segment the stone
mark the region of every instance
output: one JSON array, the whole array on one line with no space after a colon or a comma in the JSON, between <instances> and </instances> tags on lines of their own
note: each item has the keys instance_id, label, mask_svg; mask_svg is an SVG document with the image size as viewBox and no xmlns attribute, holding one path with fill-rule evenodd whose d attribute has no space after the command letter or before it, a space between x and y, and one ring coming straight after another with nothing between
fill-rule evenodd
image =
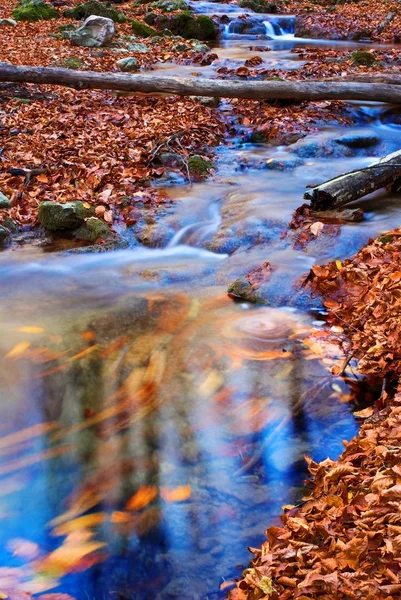
<instances>
[{"instance_id":1,"label":"stone","mask_svg":"<svg viewBox=\"0 0 401 600\"><path fill-rule=\"evenodd\" d=\"M133 57L128 57L120 59L118 62L117 60L117 65L120 70L124 72L137 72L138 70L138 65L137 60Z\"/></svg>"},{"instance_id":2,"label":"stone","mask_svg":"<svg viewBox=\"0 0 401 600\"><path fill-rule=\"evenodd\" d=\"M231 22L229 26L229 31L231 34L248 35L262 35L266 34L266 28L264 24L260 19L252 18L248 18L246 19L238 19Z\"/></svg>"},{"instance_id":3,"label":"stone","mask_svg":"<svg viewBox=\"0 0 401 600\"><path fill-rule=\"evenodd\" d=\"M197 97L196 97L202 105L211 108L217 108L220 104L220 98L216 97L212 97L201 96Z\"/></svg>"},{"instance_id":4,"label":"stone","mask_svg":"<svg viewBox=\"0 0 401 600\"><path fill-rule=\"evenodd\" d=\"M90 217L77 229L74 232L74 236L75 238L91 242L93 243L100 238L106 239L113 235L110 229L106 223L100 219L96 217Z\"/></svg>"},{"instance_id":5,"label":"stone","mask_svg":"<svg viewBox=\"0 0 401 600\"><path fill-rule=\"evenodd\" d=\"M85 220L94 215L94 208L88 204L80 201L70 202L62 204L50 201L45 201L40 204L38 215L38 219L41 225L47 230L54 231L74 229L83 224Z\"/></svg>"},{"instance_id":6,"label":"stone","mask_svg":"<svg viewBox=\"0 0 401 600\"><path fill-rule=\"evenodd\" d=\"M192 49L196 52L203 52L201 53L209 52L210 50L209 46L205 44L200 43L198 40L190 40L192 45Z\"/></svg>"},{"instance_id":7,"label":"stone","mask_svg":"<svg viewBox=\"0 0 401 600\"><path fill-rule=\"evenodd\" d=\"M13 20L15 19L7 18L3 18L5 19L0 19L0 26L5 27L14 27L17 25L17 21Z\"/></svg>"},{"instance_id":8,"label":"stone","mask_svg":"<svg viewBox=\"0 0 401 600\"><path fill-rule=\"evenodd\" d=\"M364 131L354 132L347 133L334 139L336 143L345 145L352 148L367 148L376 145L380 142L380 138L374 133L368 130Z\"/></svg>"},{"instance_id":9,"label":"stone","mask_svg":"<svg viewBox=\"0 0 401 600\"><path fill-rule=\"evenodd\" d=\"M122 23L127 21L127 19L123 13L103 3L96 0L89 0L72 8L71 8L64 11L64 17L80 20L85 19L92 15L99 16L111 19L115 22Z\"/></svg>"},{"instance_id":10,"label":"stone","mask_svg":"<svg viewBox=\"0 0 401 600\"><path fill-rule=\"evenodd\" d=\"M197 155L192 155L188 160L188 166L190 173L196 175L201 176L207 174L209 169L212 168L212 162L208 161Z\"/></svg>"},{"instance_id":11,"label":"stone","mask_svg":"<svg viewBox=\"0 0 401 600\"><path fill-rule=\"evenodd\" d=\"M136 44L130 44L127 46L127 50L131 52L148 53L150 49L149 48L146 44L138 43L134 43Z\"/></svg>"},{"instance_id":12,"label":"stone","mask_svg":"<svg viewBox=\"0 0 401 600\"><path fill-rule=\"evenodd\" d=\"M73 46L94 47L101 47L109 45L112 41L115 34L115 27L112 19L93 15L86 19L82 26L70 34L70 41Z\"/></svg>"},{"instance_id":13,"label":"stone","mask_svg":"<svg viewBox=\"0 0 401 600\"><path fill-rule=\"evenodd\" d=\"M179 52L184 52L189 51L193 48L190 45L180 42L171 47L172 51Z\"/></svg>"},{"instance_id":14,"label":"stone","mask_svg":"<svg viewBox=\"0 0 401 600\"><path fill-rule=\"evenodd\" d=\"M293 169L303 164L303 161L300 157L288 154L280 153L276 153L272 158L268 159L265 163L265 168L271 170L275 170L284 171Z\"/></svg>"},{"instance_id":15,"label":"stone","mask_svg":"<svg viewBox=\"0 0 401 600\"><path fill-rule=\"evenodd\" d=\"M158 155L157 160L159 163L168 168L181 168L185 163L185 161L181 155L171 152L163 152Z\"/></svg>"},{"instance_id":16,"label":"stone","mask_svg":"<svg viewBox=\"0 0 401 600\"><path fill-rule=\"evenodd\" d=\"M9 231L4 227L0 225L0 242L3 242L8 236L9 238Z\"/></svg>"},{"instance_id":17,"label":"stone","mask_svg":"<svg viewBox=\"0 0 401 600\"><path fill-rule=\"evenodd\" d=\"M7 209L11 207L11 203L8 197L6 196L1 192L0 193L0 209Z\"/></svg>"}]
</instances>

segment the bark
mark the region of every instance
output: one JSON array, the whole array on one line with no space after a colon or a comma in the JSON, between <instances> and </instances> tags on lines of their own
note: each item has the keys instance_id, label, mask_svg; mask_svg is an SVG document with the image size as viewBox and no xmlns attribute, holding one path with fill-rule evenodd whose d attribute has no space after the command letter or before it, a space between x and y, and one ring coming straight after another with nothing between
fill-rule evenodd
<instances>
[{"instance_id":1,"label":"bark","mask_svg":"<svg viewBox=\"0 0 401 600\"><path fill-rule=\"evenodd\" d=\"M381 159L376 163L367 168L347 173L323 183L315 187L309 192L305 193L304 198L310 200L312 209L318 211L338 208L360 198L392 183L401 177L401 149Z\"/></svg>"},{"instance_id":2,"label":"bark","mask_svg":"<svg viewBox=\"0 0 401 600\"><path fill-rule=\"evenodd\" d=\"M392 20L393 20L397 13L396 11L392 11L394 12L389 12L385 19L379 25L375 31L375 35L379 35Z\"/></svg>"},{"instance_id":3,"label":"bark","mask_svg":"<svg viewBox=\"0 0 401 600\"><path fill-rule=\"evenodd\" d=\"M317 219L325 223L353 222L361 222L364 218L364 213L362 209L359 208L355 209L334 210L316 211L312 211L310 216Z\"/></svg>"},{"instance_id":4,"label":"bark","mask_svg":"<svg viewBox=\"0 0 401 600\"><path fill-rule=\"evenodd\" d=\"M58 85L81 89L105 89L145 93L159 93L186 96L196 95L214 97L262 99L323 100L354 100L387 102L396 104L401 103L401 90L399 86L353 82L295 81L227 81L197 78L134 74L83 72L66 69L23 66L16 66L0 62L0 82L16 82Z\"/></svg>"},{"instance_id":5,"label":"bark","mask_svg":"<svg viewBox=\"0 0 401 600\"><path fill-rule=\"evenodd\" d=\"M331 81L336 82L358 82L363 83L378 84L382 83L390 85L401 85L401 75L399 72L391 71L384 71L377 73L349 73L346 75L339 77L334 77L327 80L327 82Z\"/></svg>"}]
</instances>

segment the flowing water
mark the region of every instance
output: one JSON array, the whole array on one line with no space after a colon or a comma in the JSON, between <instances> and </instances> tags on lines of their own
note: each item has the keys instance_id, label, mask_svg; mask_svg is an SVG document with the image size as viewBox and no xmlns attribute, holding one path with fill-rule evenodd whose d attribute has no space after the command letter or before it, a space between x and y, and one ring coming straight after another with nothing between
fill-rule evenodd
<instances>
[{"instance_id":1,"label":"flowing water","mask_svg":"<svg viewBox=\"0 0 401 600\"><path fill-rule=\"evenodd\" d=\"M347 129L326 125L303 143L287 149L232 141L219 149L216 178L203 184L169 186L174 209L157 224L164 248L139 248L96 255L49 253L27 246L0 254L2 301L0 312L3 334L0 340L2 393L0 432L0 590L57 591L82 599L194 600L223 598L228 585L250 561L247 547L262 543L265 527L276 520L283 505L299 501L306 472L304 454L320 459L339 456L343 439L350 439L358 429L352 411L361 404L358 376L343 379L330 376L330 366L343 359L336 348L308 340L308 335L324 326L324 312L304 299L294 301L292 283L315 263L348 256L373 236L401 222L401 210L396 198L381 193L357 203L367 212L363 223L343 226L338 234L302 251L282 239L294 209L301 204L305 185L369 163L377 155L398 147L399 126L393 112L381 105L349 105L358 126L377 134L379 145L348 155L319 152ZM257 308L230 300L225 293L227 283L268 259L274 266L269 307ZM300 62L290 49L310 42L292 38L293 18L252 15L272 39L257 41L272 48L265 60L296 69ZM218 3L196 2L197 11L230 15L216 50L221 60L241 65L251 54L252 34L230 33L230 25L243 11ZM271 161L294 161L290 171L270 170ZM215 73L216 64L199 69L201 77ZM222 104L222 115L232 117L230 105ZM171 66L179 74L187 67Z\"/></svg>"}]
</instances>

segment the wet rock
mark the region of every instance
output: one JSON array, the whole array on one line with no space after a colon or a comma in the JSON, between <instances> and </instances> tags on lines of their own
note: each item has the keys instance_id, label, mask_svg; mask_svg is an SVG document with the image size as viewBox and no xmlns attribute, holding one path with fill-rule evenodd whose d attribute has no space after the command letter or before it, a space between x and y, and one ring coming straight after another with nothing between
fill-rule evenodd
<instances>
[{"instance_id":1,"label":"wet rock","mask_svg":"<svg viewBox=\"0 0 401 600\"><path fill-rule=\"evenodd\" d=\"M167 243L171 240L174 235L174 231L167 226L161 223L148 223L140 222L135 225L133 229L136 239L145 246L156 248L165 247Z\"/></svg>"},{"instance_id":2,"label":"wet rock","mask_svg":"<svg viewBox=\"0 0 401 600\"><path fill-rule=\"evenodd\" d=\"M49 201L41 202L38 214L38 219L41 225L46 229L53 231L74 229L83 224L86 219L94 215L94 208L88 204L80 201L64 203L64 204Z\"/></svg>"},{"instance_id":3,"label":"wet rock","mask_svg":"<svg viewBox=\"0 0 401 600\"><path fill-rule=\"evenodd\" d=\"M127 57L117 61L117 65L120 70L124 72L137 72L138 70L138 65L137 60L133 57Z\"/></svg>"},{"instance_id":4,"label":"wet rock","mask_svg":"<svg viewBox=\"0 0 401 600\"><path fill-rule=\"evenodd\" d=\"M255 303L267 305L269 304L267 300L264 296L263 291L254 288L249 282L246 276L237 279L229 285L227 289L227 293L234 298L240 299L251 303Z\"/></svg>"},{"instance_id":5,"label":"wet rock","mask_svg":"<svg viewBox=\"0 0 401 600\"><path fill-rule=\"evenodd\" d=\"M127 19L123 13L103 3L96 0L91 0L64 11L64 17L80 20L85 19L92 15L99 16L111 19L115 22L122 23L126 21Z\"/></svg>"},{"instance_id":6,"label":"wet rock","mask_svg":"<svg viewBox=\"0 0 401 600\"><path fill-rule=\"evenodd\" d=\"M4 227L0 225L0 242L2 242L8 238L10 234L10 232Z\"/></svg>"},{"instance_id":7,"label":"wet rock","mask_svg":"<svg viewBox=\"0 0 401 600\"><path fill-rule=\"evenodd\" d=\"M335 143L342 144L348 146L352 148L367 148L375 145L380 142L380 138L374 133L368 130L362 131L352 132L348 133L334 139Z\"/></svg>"},{"instance_id":8,"label":"wet rock","mask_svg":"<svg viewBox=\"0 0 401 600\"><path fill-rule=\"evenodd\" d=\"M265 163L265 168L272 170L277 170L282 171L291 170L305 163L299 156L283 153L279 153L273 158L268 159Z\"/></svg>"},{"instance_id":9,"label":"wet rock","mask_svg":"<svg viewBox=\"0 0 401 600\"><path fill-rule=\"evenodd\" d=\"M264 23L257 19L237 19L239 20L232 21L229 26L229 33L243 35L263 35L267 32Z\"/></svg>"},{"instance_id":10,"label":"wet rock","mask_svg":"<svg viewBox=\"0 0 401 600\"><path fill-rule=\"evenodd\" d=\"M100 238L105 239L109 238L113 236L113 234L108 226L105 222L98 218L94 217L90 217L76 230L74 232L74 237L77 239L86 240L84 241L94 242Z\"/></svg>"},{"instance_id":11,"label":"wet rock","mask_svg":"<svg viewBox=\"0 0 401 600\"><path fill-rule=\"evenodd\" d=\"M210 168L212 168L212 162L208 161L197 155L192 155L188 160L188 167L191 174L198 176L206 176Z\"/></svg>"},{"instance_id":12,"label":"wet rock","mask_svg":"<svg viewBox=\"0 0 401 600\"><path fill-rule=\"evenodd\" d=\"M13 11L12 14L16 21L21 21L34 22L42 20L49 20L58 17L59 12L50 5L42 0L29 0L31 1L22 0Z\"/></svg>"},{"instance_id":13,"label":"wet rock","mask_svg":"<svg viewBox=\"0 0 401 600\"><path fill-rule=\"evenodd\" d=\"M7 196L5 196L1 191L0 193L0 209L7 209L11 207L11 203Z\"/></svg>"},{"instance_id":14,"label":"wet rock","mask_svg":"<svg viewBox=\"0 0 401 600\"><path fill-rule=\"evenodd\" d=\"M75 31L70 34L70 41L73 46L92 47L101 47L109 45L112 41L115 34L115 28L113 19L92 15L86 19L83 25Z\"/></svg>"},{"instance_id":15,"label":"wet rock","mask_svg":"<svg viewBox=\"0 0 401 600\"><path fill-rule=\"evenodd\" d=\"M182 156L176 153L170 152L161 152L157 157L157 162L164 166L168 168L181 168L185 162Z\"/></svg>"},{"instance_id":16,"label":"wet rock","mask_svg":"<svg viewBox=\"0 0 401 600\"><path fill-rule=\"evenodd\" d=\"M8 18L3 18L5 19L0 19L0 27L14 27L18 24L17 23L14 19Z\"/></svg>"}]
</instances>

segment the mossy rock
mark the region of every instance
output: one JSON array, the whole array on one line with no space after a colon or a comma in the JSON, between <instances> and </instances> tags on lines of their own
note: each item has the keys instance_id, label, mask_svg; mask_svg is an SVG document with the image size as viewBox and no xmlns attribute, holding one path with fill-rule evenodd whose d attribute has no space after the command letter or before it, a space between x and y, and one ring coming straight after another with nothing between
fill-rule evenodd
<instances>
[{"instance_id":1,"label":"mossy rock","mask_svg":"<svg viewBox=\"0 0 401 600\"><path fill-rule=\"evenodd\" d=\"M159 32L157 31L153 28L146 24L141 22L141 21L134 19L131 22L131 24L132 30L134 34L145 38L154 36L159 35Z\"/></svg>"},{"instance_id":2,"label":"mossy rock","mask_svg":"<svg viewBox=\"0 0 401 600\"><path fill-rule=\"evenodd\" d=\"M209 169L212 168L212 162L208 161L197 155L192 155L188 160L188 166L190 173L198 176L207 175Z\"/></svg>"},{"instance_id":3,"label":"mossy rock","mask_svg":"<svg viewBox=\"0 0 401 600\"><path fill-rule=\"evenodd\" d=\"M0 193L0 209L7 209L11 208L11 202L7 196L5 196L1 191Z\"/></svg>"},{"instance_id":4,"label":"mossy rock","mask_svg":"<svg viewBox=\"0 0 401 600\"><path fill-rule=\"evenodd\" d=\"M205 40L211 40L216 38L218 34L218 28L210 17L203 15L195 17L190 11L184 11L173 16L149 14L145 19L147 23L153 24L160 29L169 29L174 35L178 35L186 39Z\"/></svg>"},{"instance_id":5,"label":"mossy rock","mask_svg":"<svg viewBox=\"0 0 401 600\"><path fill-rule=\"evenodd\" d=\"M109 18L118 23L123 23L127 21L127 17L122 12L118 11L110 6L96 0L91 0L78 5L73 8L64 11L64 17L80 20L85 19L92 15Z\"/></svg>"},{"instance_id":6,"label":"mossy rock","mask_svg":"<svg viewBox=\"0 0 401 600\"><path fill-rule=\"evenodd\" d=\"M248 8L252 10L257 13L275 13L279 12L279 7L276 3L272 2L266 2L263 0L242 0L238 5L242 8Z\"/></svg>"},{"instance_id":7,"label":"mossy rock","mask_svg":"<svg viewBox=\"0 0 401 600\"><path fill-rule=\"evenodd\" d=\"M78 57L68 57L56 62L56 66L58 67L75 70L81 68L84 63L83 59L82 59Z\"/></svg>"},{"instance_id":8,"label":"mossy rock","mask_svg":"<svg viewBox=\"0 0 401 600\"><path fill-rule=\"evenodd\" d=\"M94 217L90 217L77 229L74 232L74 237L77 239L84 240L92 243L99 239L99 238L106 239L113 235L110 229L106 223L98 218Z\"/></svg>"},{"instance_id":9,"label":"mossy rock","mask_svg":"<svg viewBox=\"0 0 401 600\"><path fill-rule=\"evenodd\" d=\"M160 0L151 3L150 8L154 9L158 9L163 12L168 13L188 10L187 3L183 0Z\"/></svg>"},{"instance_id":10,"label":"mossy rock","mask_svg":"<svg viewBox=\"0 0 401 600\"><path fill-rule=\"evenodd\" d=\"M246 301L252 303L260 304L264 305L268 305L269 303L264 296L260 291L255 289L248 281L247 277L241 277L229 285L227 291L228 294L235 299Z\"/></svg>"},{"instance_id":11,"label":"mossy rock","mask_svg":"<svg viewBox=\"0 0 401 600\"><path fill-rule=\"evenodd\" d=\"M20 3L13 11L12 14L15 20L18 21L35 22L43 20L48 20L59 17L58 11L44 1L37 1L33 0L29 2Z\"/></svg>"},{"instance_id":12,"label":"mossy rock","mask_svg":"<svg viewBox=\"0 0 401 600\"><path fill-rule=\"evenodd\" d=\"M376 62L375 56L371 53L372 52L359 50L352 53L351 58L354 65L362 66L366 66L370 67L371 66Z\"/></svg>"},{"instance_id":13,"label":"mossy rock","mask_svg":"<svg viewBox=\"0 0 401 600\"><path fill-rule=\"evenodd\" d=\"M63 204L49 201L45 201L40 204L38 215L38 219L41 225L46 229L52 231L74 229L83 224L85 220L94 215L94 208L88 204L80 201L70 202Z\"/></svg>"},{"instance_id":14,"label":"mossy rock","mask_svg":"<svg viewBox=\"0 0 401 600\"><path fill-rule=\"evenodd\" d=\"M9 237L10 233L6 228L1 225L0 226L0 243L1 243L7 239Z\"/></svg>"}]
</instances>

